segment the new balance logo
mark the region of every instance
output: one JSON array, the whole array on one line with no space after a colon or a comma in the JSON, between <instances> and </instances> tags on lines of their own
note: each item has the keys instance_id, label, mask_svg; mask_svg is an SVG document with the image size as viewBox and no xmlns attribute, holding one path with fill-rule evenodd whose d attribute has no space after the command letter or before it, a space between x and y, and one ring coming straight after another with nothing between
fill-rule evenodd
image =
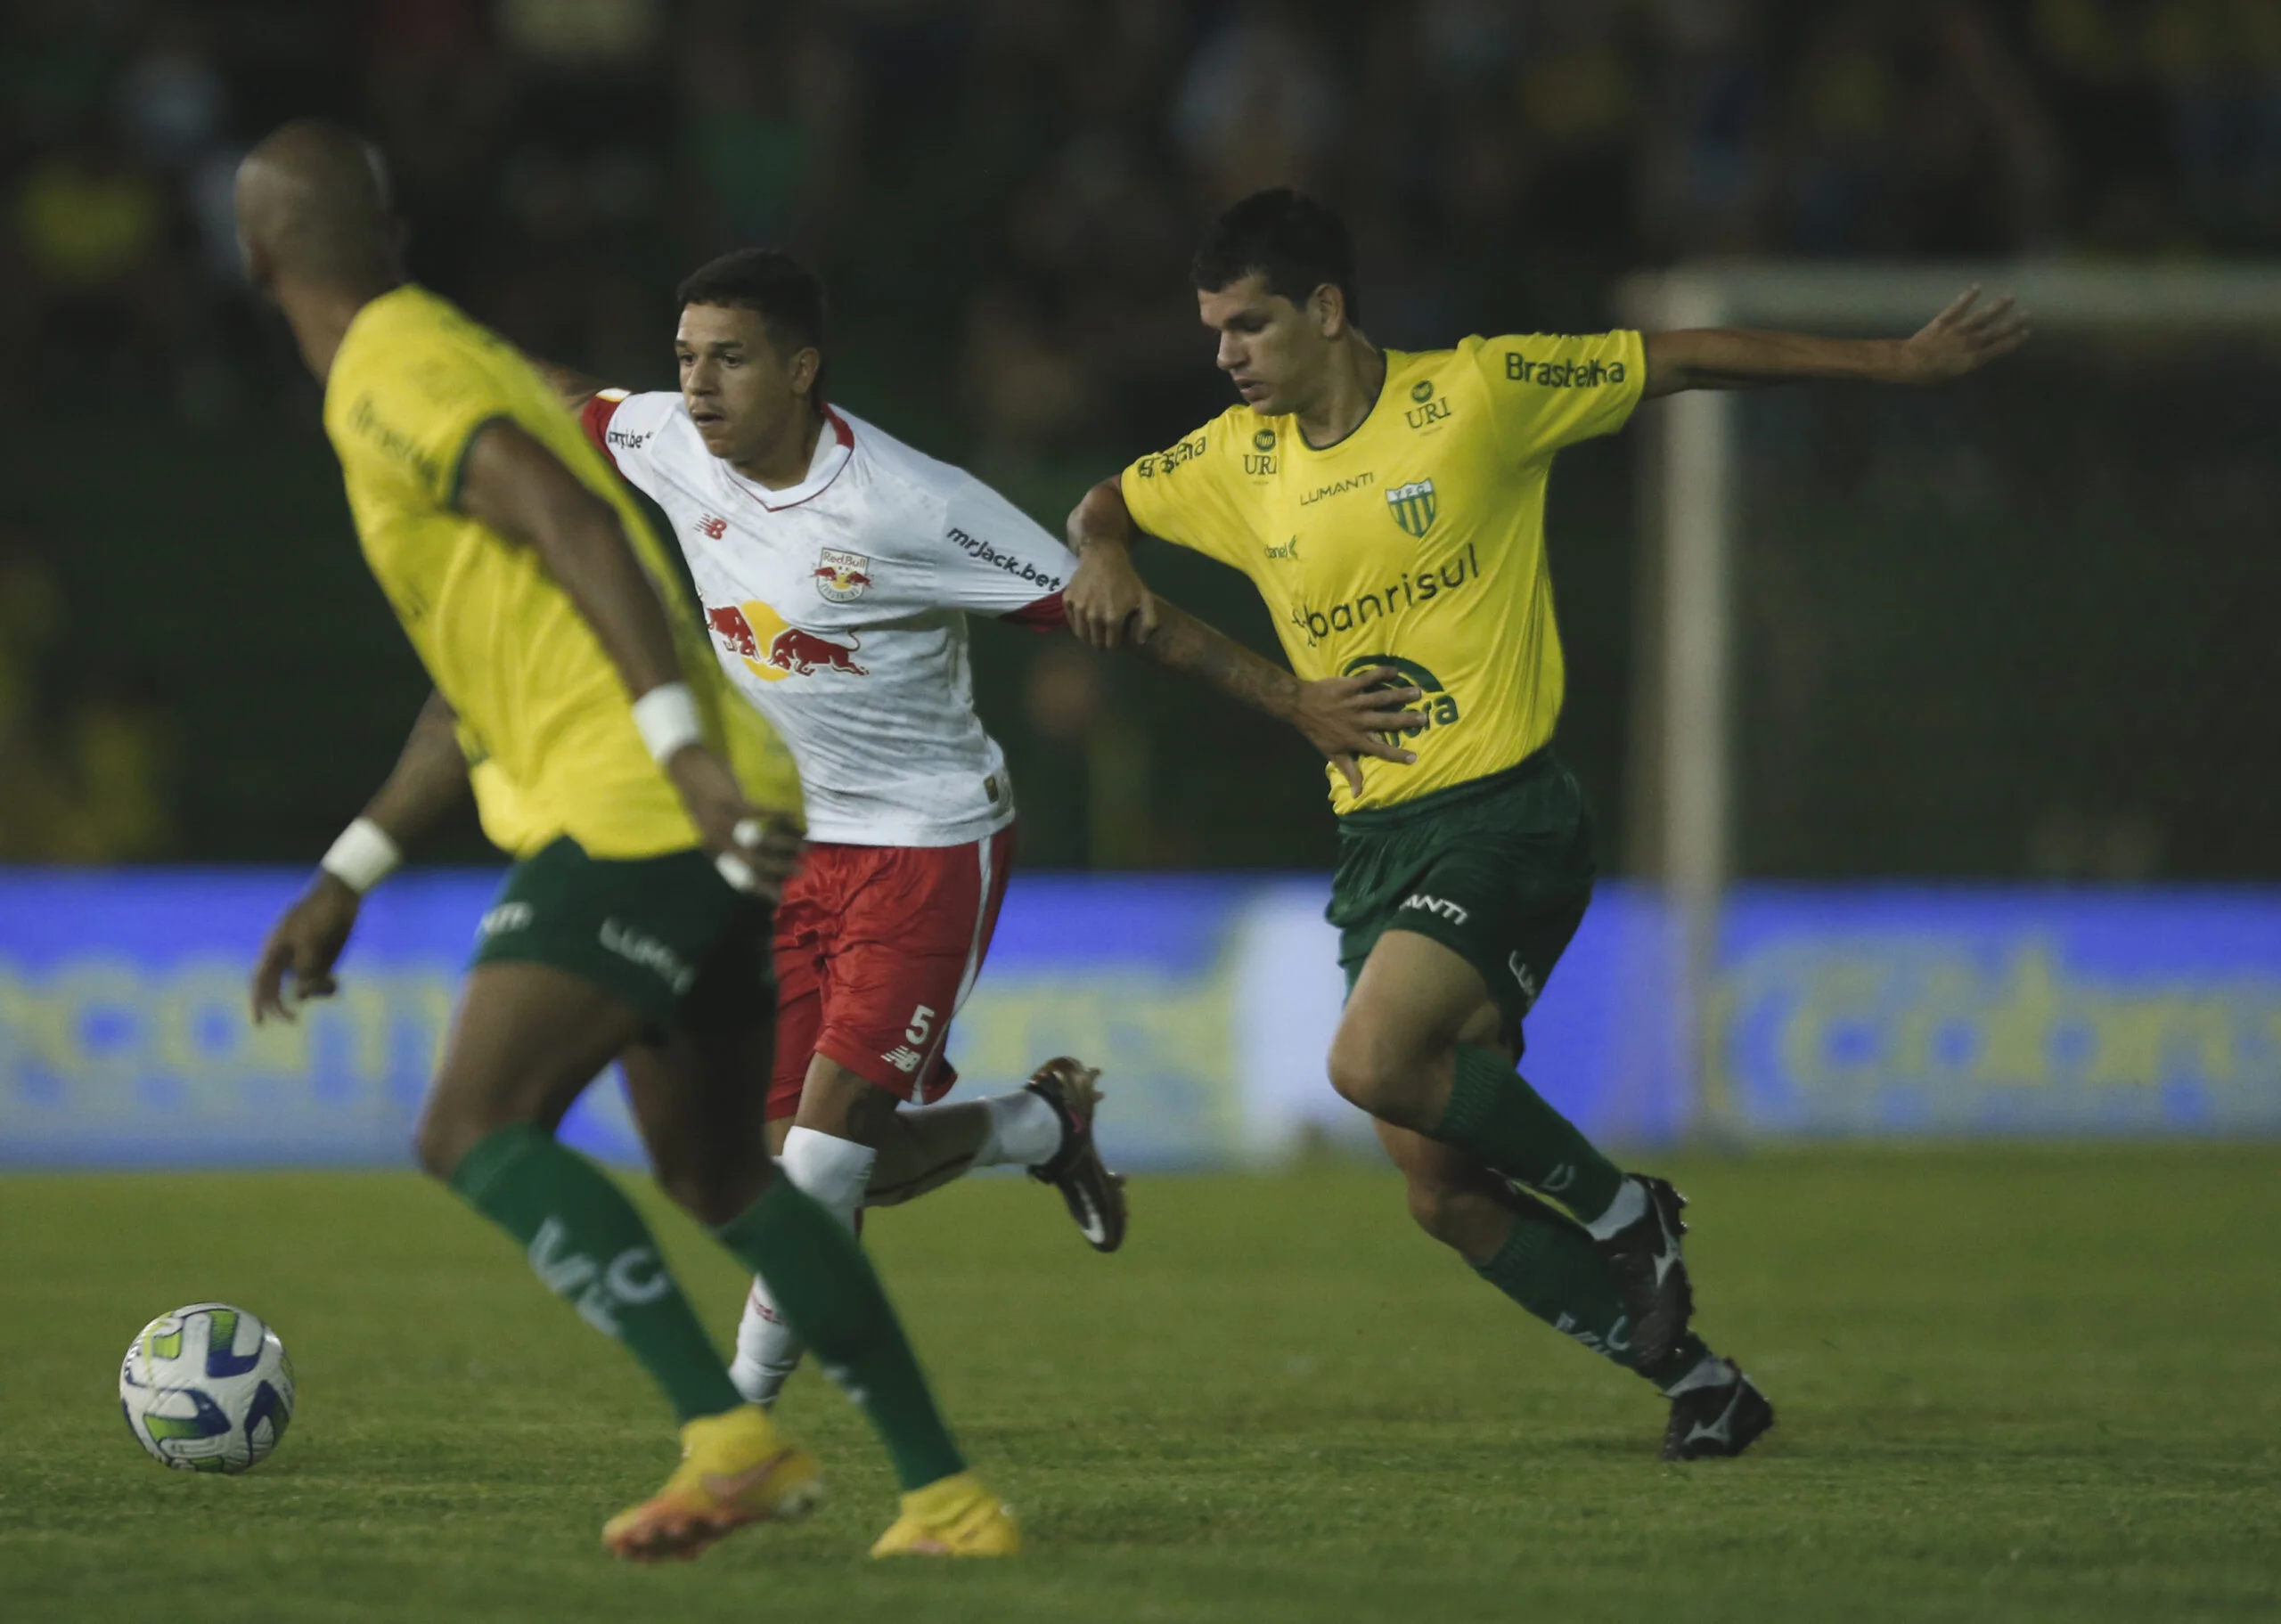
<instances>
[{"instance_id":1,"label":"new balance logo","mask_svg":"<svg viewBox=\"0 0 2281 1624\"><path fill-rule=\"evenodd\" d=\"M924 1058L921 1053L905 1045L882 1055L881 1058L906 1074L913 1073Z\"/></svg>"},{"instance_id":2,"label":"new balance logo","mask_svg":"<svg viewBox=\"0 0 2281 1624\"><path fill-rule=\"evenodd\" d=\"M1402 910L1418 910L1431 913L1460 926L1466 924L1469 918L1469 911L1454 902L1422 894L1413 894L1402 905Z\"/></svg>"},{"instance_id":3,"label":"new balance logo","mask_svg":"<svg viewBox=\"0 0 2281 1624\"><path fill-rule=\"evenodd\" d=\"M571 1301L577 1312L597 1329L616 1339L623 1336L617 1311L622 1306L638 1306L657 1301L672 1290L672 1283L653 1247L629 1247L603 1266L590 1255L566 1251L567 1233L559 1219L548 1217L529 1245L528 1257L534 1270L551 1291Z\"/></svg>"}]
</instances>

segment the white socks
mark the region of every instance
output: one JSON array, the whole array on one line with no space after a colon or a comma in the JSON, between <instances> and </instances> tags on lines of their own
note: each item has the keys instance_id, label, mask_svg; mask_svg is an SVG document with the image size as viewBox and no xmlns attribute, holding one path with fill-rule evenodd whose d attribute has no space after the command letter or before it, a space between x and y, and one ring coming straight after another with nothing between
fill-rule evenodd
<instances>
[{"instance_id":1,"label":"white socks","mask_svg":"<svg viewBox=\"0 0 2281 1624\"><path fill-rule=\"evenodd\" d=\"M1060 1117L1042 1097L1025 1088L1006 1094L988 1097L980 1102L989 1112L990 1130L972 1164L977 1167L1012 1163L1032 1167L1051 1161L1062 1147L1063 1130Z\"/></svg>"},{"instance_id":2,"label":"white socks","mask_svg":"<svg viewBox=\"0 0 2281 1624\"><path fill-rule=\"evenodd\" d=\"M852 1232L878 1155L871 1147L797 1126L788 1135L781 1162L783 1174ZM755 1278L739 1328L731 1376L747 1400L770 1406L801 1359L803 1349L777 1313L764 1279ZM1043 1098L1024 1088L978 1101L987 1111L989 1130L971 1165L1041 1165L1059 1153L1064 1141L1061 1118ZM961 1106L906 1108L905 1114L918 1115L928 1110L967 1108Z\"/></svg>"},{"instance_id":3,"label":"white socks","mask_svg":"<svg viewBox=\"0 0 2281 1624\"><path fill-rule=\"evenodd\" d=\"M845 1228L853 1232L877 1153L871 1147L797 1126L789 1133L781 1162L781 1173L828 1211ZM732 1380L748 1400L771 1406L801 1358L802 1347L778 1315L763 1278L755 1277L739 1328L736 1356L731 1367Z\"/></svg>"},{"instance_id":4,"label":"white socks","mask_svg":"<svg viewBox=\"0 0 2281 1624\"><path fill-rule=\"evenodd\" d=\"M1594 1240L1602 1241L1608 1239L1645 1215L1647 1210L1647 1196L1645 1186L1639 1179L1627 1176L1607 1211L1597 1219L1586 1223L1585 1227Z\"/></svg>"}]
</instances>

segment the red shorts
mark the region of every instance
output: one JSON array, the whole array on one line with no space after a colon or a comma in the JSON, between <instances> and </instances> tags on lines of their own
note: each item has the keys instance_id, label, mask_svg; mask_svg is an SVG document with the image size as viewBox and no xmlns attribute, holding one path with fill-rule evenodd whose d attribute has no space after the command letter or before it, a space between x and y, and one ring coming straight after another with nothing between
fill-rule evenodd
<instances>
[{"instance_id":1,"label":"red shorts","mask_svg":"<svg viewBox=\"0 0 2281 1624\"><path fill-rule=\"evenodd\" d=\"M779 991L775 1059L767 1107L771 1122L796 1114L812 1056L819 1054L906 1100L923 1104L942 1097L956 1080L944 1055L950 1023L975 983L994 929L1015 849L1011 825L985 841L937 848L811 844L776 912L774 956Z\"/></svg>"}]
</instances>

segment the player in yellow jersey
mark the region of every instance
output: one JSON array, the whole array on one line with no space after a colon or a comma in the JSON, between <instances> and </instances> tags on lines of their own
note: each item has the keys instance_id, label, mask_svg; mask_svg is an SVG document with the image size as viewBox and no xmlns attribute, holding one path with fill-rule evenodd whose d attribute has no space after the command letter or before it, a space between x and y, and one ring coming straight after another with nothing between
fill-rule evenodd
<instances>
[{"instance_id":1,"label":"player in yellow jersey","mask_svg":"<svg viewBox=\"0 0 2281 1624\"><path fill-rule=\"evenodd\" d=\"M1977 309L1974 290L1907 340L1860 342L1733 330L1466 339L1449 350L1382 352L1361 331L1348 234L1330 210L1284 189L1242 200L1221 218L1193 265L1201 315L1244 404L1092 489L1070 518L1081 565L1066 596L1072 624L1102 647L1150 634L1153 605L1128 559L1136 531L1157 535L1239 568L1258 586L1298 679L1379 673L1410 696L1417 717L1403 759L1335 761L1330 787L1341 838L1330 909L1351 993L1329 1061L1333 1085L1369 1113L1407 1180L1415 1220L1533 1314L1655 1383L1672 1400L1664 1454L1672 1459L1737 1454L1772 1424L1772 1408L1742 1373L1693 1334L1680 1196L1667 1182L1618 1169L1517 1074L1523 1023L1585 911L1595 871L1589 819L1577 782L1551 750L1566 681L1542 535L1550 460L1562 447L1621 428L1643 396L1826 378L1934 384L1966 374L2025 341L2026 327L2004 299Z\"/></svg>"},{"instance_id":2,"label":"player in yellow jersey","mask_svg":"<svg viewBox=\"0 0 2281 1624\"><path fill-rule=\"evenodd\" d=\"M362 895L471 780L487 832L518 860L489 914L417 1133L421 1163L522 1245L542 1281L642 1361L682 1421L683 1463L660 1492L605 1526L609 1548L638 1560L693 1554L745 1522L802 1514L820 1494L820 1466L745 1402L633 1205L602 1172L555 1141L552 1130L589 1081L618 1058L663 1182L749 1270L768 1275L783 1314L864 1404L905 1489L903 1512L874 1554L1008 1555L1018 1541L1002 1506L966 1468L885 1295L851 1236L772 1167L761 1135L774 1001L766 964L770 904L798 856L793 781L757 720L727 693L681 590L632 502L544 383L509 346L402 275L377 154L346 129L303 120L270 135L239 170L236 207L250 276L281 309L325 392L324 414L365 557L437 689L396 771L274 934L256 975L255 1017L291 1016L286 995L323 996Z\"/></svg>"}]
</instances>

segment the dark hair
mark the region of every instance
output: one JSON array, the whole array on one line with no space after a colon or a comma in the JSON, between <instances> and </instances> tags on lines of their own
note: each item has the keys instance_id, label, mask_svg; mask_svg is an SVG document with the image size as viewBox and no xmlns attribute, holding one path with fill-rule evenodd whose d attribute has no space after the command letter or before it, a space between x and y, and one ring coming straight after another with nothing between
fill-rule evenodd
<instances>
[{"instance_id":1,"label":"dark hair","mask_svg":"<svg viewBox=\"0 0 2281 1624\"><path fill-rule=\"evenodd\" d=\"M1251 274L1262 274L1270 292L1303 305L1317 288L1329 282L1341 289L1349 322L1359 322L1361 303L1354 283L1354 257L1351 238L1342 219L1329 208L1288 187L1259 192L1237 201L1221 215L1191 262L1191 281L1199 290L1218 291Z\"/></svg>"},{"instance_id":2,"label":"dark hair","mask_svg":"<svg viewBox=\"0 0 2281 1624\"><path fill-rule=\"evenodd\" d=\"M676 296L680 305L705 305L746 309L759 314L772 343L783 356L810 347L819 351L820 363L810 397L818 404L824 398L824 357L828 324L824 290L821 277L794 257L775 249L747 249L727 253L700 266L680 284Z\"/></svg>"}]
</instances>

